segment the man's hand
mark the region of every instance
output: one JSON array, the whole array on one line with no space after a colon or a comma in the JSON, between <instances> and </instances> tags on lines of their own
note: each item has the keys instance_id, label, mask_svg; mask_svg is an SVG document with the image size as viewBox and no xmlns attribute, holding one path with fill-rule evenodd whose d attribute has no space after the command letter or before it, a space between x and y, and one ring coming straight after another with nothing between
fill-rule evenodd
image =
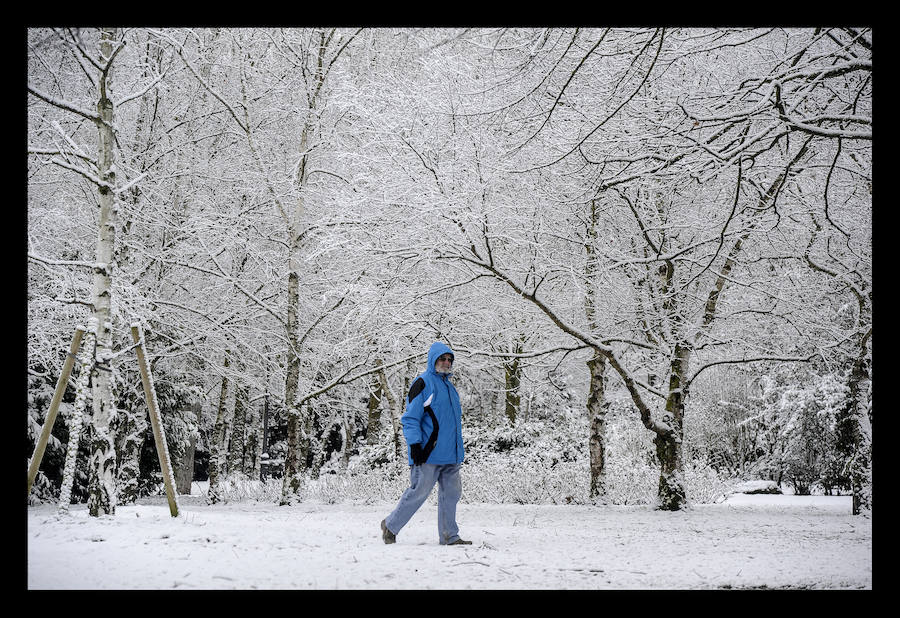
<instances>
[{"instance_id":1,"label":"man's hand","mask_svg":"<svg viewBox=\"0 0 900 618\"><path fill-rule=\"evenodd\" d=\"M421 444L416 443L411 445L411 456L415 466L425 463L426 458Z\"/></svg>"}]
</instances>

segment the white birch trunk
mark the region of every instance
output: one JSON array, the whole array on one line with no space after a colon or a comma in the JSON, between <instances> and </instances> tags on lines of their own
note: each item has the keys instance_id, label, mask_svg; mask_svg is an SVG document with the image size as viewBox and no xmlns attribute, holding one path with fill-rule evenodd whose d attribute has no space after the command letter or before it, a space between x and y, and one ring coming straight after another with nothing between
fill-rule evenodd
<instances>
[{"instance_id":1,"label":"white birch trunk","mask_svg":"<svg viewBox=\"0 0 900 618\"><path fill-rule=\"evenodd\" d=\"M116 413L113 399L110 362L112 357L112 317L111 312L115 241L117 221L116 175L114 154L115 138L113 127L114 113L110 90L111 65L99 78L100 96L97 106L100 120L97 124L99 137L99 174L104 186L99 187L100 214L92 299L97 327L96 360L92 377L93 411L89 474L89 512L91 516L114 514L116 505L116 463L115 444L112 428ZM103 29L100 50L102 64L112 57L114 29Z\"/></svg>"}]
</instances>

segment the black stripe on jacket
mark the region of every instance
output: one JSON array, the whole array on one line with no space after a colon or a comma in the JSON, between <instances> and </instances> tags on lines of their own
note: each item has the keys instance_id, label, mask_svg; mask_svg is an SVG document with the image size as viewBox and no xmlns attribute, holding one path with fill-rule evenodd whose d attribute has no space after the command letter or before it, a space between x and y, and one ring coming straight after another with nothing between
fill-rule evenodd
<instances>
[{"instance_id":1,"label":"black stripe on jacket","mask_svg":"<svg viewBox=\"0 0 900 618\"><path fill-rule=\"evenodd\" d=\"M435 414L430 405L424 407L424 411L430 416L433 424L433 431L423 448L424 457L427 460L435 446L438 435L439 425ZM410 389L408 396L408 402L410 402L424 390L425 384L423 378L419 377L414 382Z\"/></svg>"}]
</instances>

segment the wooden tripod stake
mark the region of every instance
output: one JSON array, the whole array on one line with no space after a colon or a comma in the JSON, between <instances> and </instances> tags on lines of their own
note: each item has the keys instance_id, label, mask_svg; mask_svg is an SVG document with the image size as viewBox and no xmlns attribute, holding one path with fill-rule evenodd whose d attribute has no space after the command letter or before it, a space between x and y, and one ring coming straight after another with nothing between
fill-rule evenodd
<instances>
[{"instance_id":1,"label":"wooden tripod stake","mask_svg":"<svg viewBox=\"0 0 900 618\"><path fill-rule=\"evenodd\" d=\"M156 403L156 398L150 369L146 361L143 346L143 334L138 324L131 324L131 331L138 359L145 396L148 405L150 418L157 452L159 459L171 514L174 518L178 516L178 509L173 472L170 464L166 440Z\"/></svg>"},{"instance_id":2,"label":"wooden tripod stake","mask_svg":"<svg viewBox=\"0 0 900 618\"><path fill-rule=\"evenodd\" d=\"M178 510L174 479L170 463L167 445L156 402L151 373L145 359L143 347L143 336L139 325L132 324L131 329L141 373L142 381L148 406L150 419L165 486L171 515L177 518ZM26 497L30 493L55 422L82 339L86 331L83 327L77 327L71 344L69 353L65 361L39 438L29 466Z\"/></svg>"},{"instance_id":3,"label":"wooden tripod stake","mask_svg":"<svg viewBox=\"0 0 900 618\"><path fill-rule=\"evenodd\" d=\"M71 372L85 331L84 327L77 327L67 356L62 369L41 433L29 466L26 496L30 495L33 483L36 476L57 416L59 407L66 389Z\"/></svg>"}]
</instances>

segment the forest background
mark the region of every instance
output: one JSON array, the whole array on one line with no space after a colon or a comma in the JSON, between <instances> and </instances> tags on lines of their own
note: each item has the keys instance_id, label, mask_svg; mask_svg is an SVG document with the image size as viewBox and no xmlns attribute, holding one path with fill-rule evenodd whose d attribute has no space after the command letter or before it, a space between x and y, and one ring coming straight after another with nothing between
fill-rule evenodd
<instances>
[{"instance_id":1,"label":"forest background","mask_svg":"<svg viewBox=\"0 0 900 618\"><path fill-rule=\"evenodd\" d=\"M454 381L462 394L466 445L464 501L655 504L666 511L717 500L737 481L768 478L799 493L852 492L855 513L871 511L872 256L872 34L869 28L622 28L207 28L36 28L27 30L28 356L26 463L31 459L76 326L87 330L29 500L87 503L93 516L163 489L130 327L140 324L179 491L208 478L210 503L248 495L288 503L308 498L396 500L405 485L407 469L400 421L406 392L433 340L445 340L456 352Z\"/></svg>"}]
</instances>

